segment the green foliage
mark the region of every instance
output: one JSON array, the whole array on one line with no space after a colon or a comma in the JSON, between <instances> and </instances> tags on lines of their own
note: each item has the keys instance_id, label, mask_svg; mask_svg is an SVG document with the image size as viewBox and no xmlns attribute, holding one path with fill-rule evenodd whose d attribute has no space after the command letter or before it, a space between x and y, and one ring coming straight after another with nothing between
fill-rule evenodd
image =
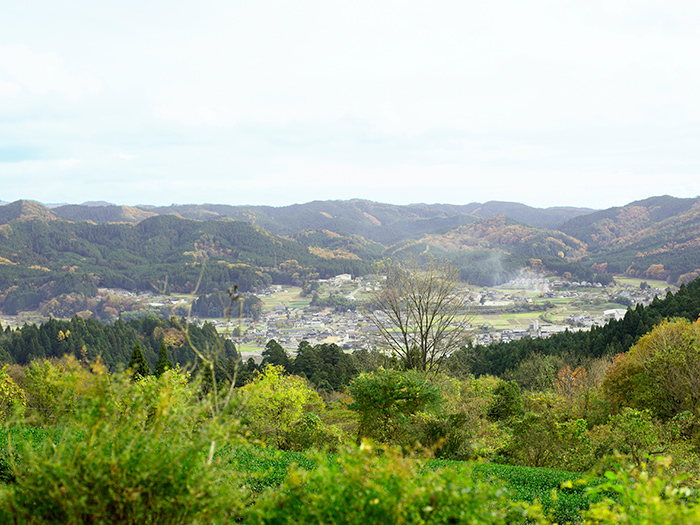
<instances>
[{"instance_id":1,"label":"green foliage","mask_svg":"<svg viewBox=\"0 0 700 525\"><path fill-rule=\"evenodd\" d=\"M131 371L132 375L135 380L142 379L152 374L151 371L146 361L140 346L138 343L132 352L131 359L128 364L127 369Z\"/></svg>"},{"instance_id":2,"label":"green foliage","mask_svg":"<svg viewBox=\"0 0 700 525\"><path fill-rule=\"evenodd\" d=\"M513 381L502 382L494 389L492 402L488 410L487 416L490 420L497 421L505 421L518 416L523 413L523 407L522 394L519 386Z\"/></svg>"},{"instance_id":3,"label":"green foliage","mask_svg":"<svg viewBox=\"0 0 700 525\"><path fill-rule=\"evenodd\" d=\"M490 463L483 463L474 467L474 477L487 479L496 478L502 480L510 491L513 500L533 503L538 500L556 523L577 522L581 520L581 511L588 509L592 503L602 500L602 494L590 492L590 488L596 487L606 480L602 478L589 478L584 483L578 482L581 473L555 469L502 465ZM457 468L449 463L445 463L446 467Z\"/></svg>"},{"instance_id":4,"label":"green foliage","mask_svg":"<svg viewBox=\"0 0 700 525\"><path fill-rule=\"evenodd\" d=\"M241 483L255 494L259 493L267 489L275 489L281 485L288 473L291 465L308 470L314 469L317 464L313 456L295 451L283 451L268 447L255 446L247 443L225 446L217 452L216 456L220 461L221 468L239 473L242 478Z\"/></svg>"},{"instance_id":5,"label":"green foliage","mask_svg":"<svg viewBox=\"0 0 700 525\"><path fill-rule=\"evenodd\" d=\"M440 390L430 382L425 374L413 371L386 370L381 368L373 372L361 374L350 383L349 390L354 400L349 408L357 412L359 417L357 442L367 437L382 443L395 443L407 445L414 445L408 442L415 433L415 421L414 417L417 413L437 408L441 400Z\"/></svg>"},{"instance_id":6,"label":"green foliage","mask_svg":"<svg viewBox=\"0 0 700 525\"><path fill-rule=\"evenodd\" d=\"M0 338L0 356L6 355L6 361L27 365L36 359L61 358L65 355L71 355L79 359L95 360L99 357L112 371L125 368L136 344L140 345L147 363L151 366L155 364L161 342L165 342L169 349L172 360L184 368L195 363L195 355L187 340L186 331L193 344L200 348L217 348L226 343L209 322L200 327L174 318L162 319L149 315L126 322L118 319L113 324L104 324L92 318L86 319L77 316L69 321L53 319L39 325L28 324ZM229 355L235 354L235 349L230 349Z\"/></svg>"},{"instance_id":7,"label":"green foliage","mask_svg":"<svg viewBox=\"0 0 700 525\"><path fill-rule=\"evenodd\" d=\"M691 323L683 318L672 322L665 321L639 340L629 353L618 357L607 375L603 386L607 395L615 408L630 406L641 410L648 409L663 419L669 419L682 412L689 411L697 415L700 411L700 323Z\"/></svg>"},{"instance_id":8,"label":"green foliage","mask_svg":"<svg viewBox=\"0 0 700 525\"><path fill-rule=\"evenodd\" d=\"M597 460L595 456L595 445L589 435L585 420L577 419L558 422L556 416L552 413L534 413L530 412L513 424L511 440L501 453L506 456L514 463L526 466L537 467L559 468L567 470L583 472L591 468Z\"/></svg>"},{"instance_id":9,"label":"green foliage","mask_svg":"<svg viewBox=\"0 0 700 525\"><path fill-rule=\"evenodd\" d=\"M366 443L360 450L343 451L336 457L316 457L317 466L314 470L292 469L278 490L263 493L249 509L248 522L262 524L315 523L356 524L379 523L416 524L469 523L473 524L533 522L543 517L537 508L510 502L506 491L495 484L465 478L463 473L452 469L439 470L425 469L422 462L386 450L379 458Z\"/></svg>"},{"instance_id":10,"label":"green foliage","mask_svg":"<svg viewBox=\"0 0 700 525\"><path fill-rule=\"evenodd\" d=\"M72 356L68 356L54 362L47 360L34 360L25 370L25 377L23 385L28 401L28 407L26 418L28 422L46 425L55 425L74 413L77 408L77 404L80 397L86 394L94 383L94 376Z\"/></svg>"},{"instance_id":11,"label":"green foliage","mask_svg":"<svg viewBox=\"0 0 700 525\"><path fill-rule=\"evenodd\" d=\"M651 418L651 413L648 409L642 411L625 407L620 413L610 418L613 441L612 445L617 451L630 457L639 468L648 456L656 454L662 451L660 431L658 427Z\"/></svg>"},{"instance_id":12,"label":"green foliage","mask_svg":"<svg viewBox=\"0 0 700 525\"><path fill-rule=\"evenodd\" d=\"M277 448L301 448L308 443L322 445L324 442L313 442L313 432L303 433L299 427L305 425L304 417L323 405L322 399L301 377L285 375L282 366L266 365L254 380L238 390L243 408L242 418L256 437L263 439ZM296 441L294 437L302 437L301 441Z\"/></svg>"},{"instance_id":13,"label":"green foliage","mask_svg":"<svg viewBox=\"0 0 700 525\"><path fill-rule=\"evenodd\" d=\"M356 359L342 350L338 345L331 343L323 343L313 346L303 340L298 347L297 353L290 365L292 372L308 379L318 390L335 391L342 391L358 373Z\"/></svg>"},{"instance_id":14,"label":"green foliage","mask_svg":"<svg viewBox=\"0 0 700 525\"><path fill-rule=\"evenodd\" d=\"M26 404L26 397L25 393L14 381L8 374L8 365L4 365L0 370L0 422L4 422L10 418L16 410L24 408Z\"/></svg>"},{"instance_id":15,"label":"green foliage","mask_svg":"<svg viewBox=\"0 0 700 525\"><path fill-rule=\"evenodd\" d=\"M698 502L697 491L692 490L686 485L684 477L669 476L666 470L669 466L669 461L664 458L649 465L645 463L616 472L606 471L606 482L588 490L590 495L604 495L602 500L592 505L590 509L583 511L584 523L588 525L616 523L626 525L690 525L700 522L700 506Z\"/></svg>"},{"instance_id":16,"label":"green foliage","mask_svg":"<svg viewBox=\"0 0 700 525\"><path fill-rule=\"evenodd\" d=\"M193 390L185 377L169 370L159 378L150 377L135 383L125 373L109 377L99 365L94 368L94 384L79 400L72 417L64 419L62 428L35 447L22 440L9 443L21 459L12 462L16 482L0 489L0 510L6 522L27 523L196 523L231 522L240 498L232 480L215 468L213 457L217 440L224 438L217 427L203 419L194 401Z\"/></svg>"},{"instance_id":17,"label":"green foliage","mask_svg":"<svg viewBox=\"0 0 700 525\"><path fill-rule=\"evenodd\" d=\"M13 468L13 466L18 460L18 456L11 443L23 443L27 446L38 448L48 437L48 431L42 428L30 426L23 426L11 424L6 424L0 431L0 483L14 483L16 479Z\"/></svg>"},{"instance_id":18,"label":"green foliage","mask_svg":"<svg viewBox=\"0 0 700 525\"><path fill-rule=\"evenodd\" d=\"M311 306L322 308L332 308L335 312L340 313L356 310L358 306L357 301L351 300L340 294L332 294L322 299L316 292L312 297Z\"/></svg>"},{"instance_id":19,"label":"green foliage","mask_svg":"<svg viewBox=\"0 0 700 525\"><path fill-rule=\"evenodd\" d=\"M417 414L416 419L417 432L415 432L416 440L424 447L430 450L436 458L460 460L472 459L475 455L471 441L475 433L470 425L473 421L465 411L452 412L454 413L442 414L424 412Z\"/></svg>"},{"instance_id":20,"label":"green foliage","mask_svg":"<svg viewBox=\"0 0 700 525\"><path fill-rule=\"evenodd\" d=\"M173 368L173 364L170 360L167 354L167 349L166 345L164 341L162 341L159 350L158 359L156 360L154 374L156 377L160 377L164 372Z\"/></svg>"},{"instance_id":21,"label":"green foliage","mask_svg":"<svg viewBox=\"0 0 700 525\"><path fill-rule=\"evenodd\" d=\"M276 340L272 339L267 342L262 354L263 359L262 362L263 367L268 364L282 367L286 371L290 371L290 361L289 357L281 345Z\"/></svg>"}]
</instances>

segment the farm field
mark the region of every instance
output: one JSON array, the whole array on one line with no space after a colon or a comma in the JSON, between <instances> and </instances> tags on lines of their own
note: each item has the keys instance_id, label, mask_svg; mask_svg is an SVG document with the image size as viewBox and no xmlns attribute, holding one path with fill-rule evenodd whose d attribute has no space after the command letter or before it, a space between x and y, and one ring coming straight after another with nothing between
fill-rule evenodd
<instances>
[{"instance_id":1,"label":"farm field","mask_svg":"<svg viewBox=\"0 0 700 525\"><path fill-rule=\"evenodd\" d=\"M424 461L424 468L429 470L448 469L460 473L466 487L477 479L489 480L493 483L503 483L513 501L525 501L532 504L536 499L542 503L546 511L552 511L559 523L580 521L580 511L588 508L591 503L598 501L600 497L591 498L586 493L586 488L603 482L605 478L593 478L570 489L561 490L562 483L569 481L575 482L583 476L579 473L543 468L513 466L490 463L429 459ZM314 470L320 462L327 461L332 462L337 461L337 456L333 454L305 453L275 450L253 446L230 447L219 454L222 462L237 471L242 472L247 479L246 484L255 491L273 490L281 484L287 475L292 465L307 470Z\"/></svg>"}]
</instances>

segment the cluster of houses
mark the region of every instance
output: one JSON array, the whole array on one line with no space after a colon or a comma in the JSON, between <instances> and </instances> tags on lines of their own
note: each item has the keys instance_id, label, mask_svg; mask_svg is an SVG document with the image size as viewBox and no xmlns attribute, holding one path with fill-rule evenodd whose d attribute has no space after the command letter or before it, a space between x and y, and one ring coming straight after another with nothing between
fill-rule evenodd
<instances>
[{"instance_id":1,"label":"cluster of houses","mask_svg":"<svg viewBox=\"0 0 700 525\"><path fill-rule=\"evenodd\" d=\"M260 321L245 331L241 341L244 346L263 347L271 338L292 352L302 340L314 345L324 343L333 343L348 351L374 345L378 329L362 311L336 312L328 309L319 311L278 305L265 313ZM533 301L533 290L537 297L546 299L567 298L578 298L633 305L637 303L648 304L657 295L662 295L666 292L658 288L648 288L644 290L630 286L603 289L599 283L550 281L541 276L522 275L503 286L503 290L490 288L470 294L475 309L489 309L520 305L524 308ZM497 331L486 325L475 330L474 335L476 344L489 344L499 341L507 342L527 338L544 338L568 330L581 330L605 324L610 320L623 318L627 310L623 307L604 311L601 315L591 315L585 312L572 314L564 319L562 324L553 324L535 320L527 327L512 327ZM343 274L320 282L352 300L358 291L371 292L381 288L381 281L376 275L353 279L350 274ZM285 290L275 285L259 294L266 296Z\"/></svg>"}]
</instances>

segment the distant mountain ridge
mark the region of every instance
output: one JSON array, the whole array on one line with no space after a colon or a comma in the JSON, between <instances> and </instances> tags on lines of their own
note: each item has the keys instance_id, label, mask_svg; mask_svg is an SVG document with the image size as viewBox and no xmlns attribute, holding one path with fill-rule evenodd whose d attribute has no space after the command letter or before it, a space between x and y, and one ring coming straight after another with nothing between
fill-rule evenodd
<instances>
[{"instance_id":1,"label":"distant mountain ridge","mask_svg":"<svg viewBox=\"0 0 700 525\"><path fill-rule=\"evenodd\" d=\"M535 227L554 228L559 224L571 219L595 211L588 208L558 207L550 208L535 208L517 203L491 201L483 204L475 203L463 205L441 204L425 204L393 205L358 199L344 201L317 201L280 207L261 206L197 205L175 205L164 207L140 207L145 210L156 213L173 213L186 218L208 220L222 216L256 223L272 233L280 235L294 235L306 230L327 230L359 235L377 242L390 243L398 241L408 235L415 237L430 233L446 232L453 228L465 225L481 218L488 218L498 215L504 215Z\"/></svg>"},{"instance_id":2,"label":"distant mountain ridge","mask_svg":"<svg viewBox=\"0 0 700 525\"><path fill-rule=\"evenodd\" d=\"M393 205L358 199L344 201L318 201L281 207L263 206L236 206L221 204L201 204L161 206L120 206L100 201L52 207L49 213L66 220L79 221L137 223L148 217L169 214L201 221L213 220L225 217L253 223L276 235L293 236L308 230L323 230L340 232L351 235L360 235L372 241L391 244L407 237L415 238L428 234L442 233L478 220L503 215L534 227L554 229L561 223L579 216L591 213L593 209L568 207L536 208L517 203L494 201L462 205L442 204L425 204ZM7 212L4 222L13 214ZM27 203L34 201L17 201Z\"/></svg>"},{"instance_id":3,"label":"distant mountain ridge","mask_svg":"<svg viewBox=\"0 0 700 525\"><path fill-rule=\"evenodd\" d=\"M465 204L424 204L394 205L359 199L319 201L280 207L203 204L160 206L122 206L100 201L74 205L61 205L51 208L34 201L22 200L0 206L0 247L16 222L36 221L57 224L64 222L148 227L149 235L157 236L158 224L178 225L185 221L207 238L221 229L205 227L210 222L240 221L274 238L286 239L278 253L268 246L264 258L268 266L272 249L272 260L285 261L289 250L316 267L324 260L326 270L344 261L353 268L366 267L377 259L409 253L430 253L451 259L464 270L463 277L479 283L500 282L517 269L529 264L530 259L543 260L544 266L558 272L573 271L565 266L573 263L595 269L594 273L623 272L641 276L665 278L672 282L700 272L700 198L684 199L663 195L604 210L569 207L535 208L518 203L495 201ZM139 243L165 242L140 237ZM173 261L181 259L182 253L169 256ZM181 226L168 228L170 232L180 231ZM269 241L259 241L254 244L259 248ZM256 259L252 254L247 262L252 265ZM7 260L17 263L8 251ZM124 259L140 256L135 252ZM45 266L39 259L34 265ZM89 254L95 251L82 246ZM489 273L499 276L490 280ZM169 217L165 222L155 219Z\"/></svg>"}]
</instances>

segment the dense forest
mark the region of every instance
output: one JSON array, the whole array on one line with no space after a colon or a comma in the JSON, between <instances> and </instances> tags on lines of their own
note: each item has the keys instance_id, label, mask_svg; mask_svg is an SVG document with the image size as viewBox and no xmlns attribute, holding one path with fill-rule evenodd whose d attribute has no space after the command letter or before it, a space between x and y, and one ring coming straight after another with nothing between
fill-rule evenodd
<instances>
[{"instance_id":1,"label":"dense forest","mask_svg":"<svg viewBox=\"0 0 700 525\"><path fill-rule=\"evenodd\" d=\"M78 300L69 315L87 310L108 321L110 317L103 304L86 302L96 296L98 287L153 291L207 294L226 290L236 284L243 292L265 287L272 283L302 283L310 278L328 277L342 273L361 274L368 272L368 263L357 258L322 258L295 241L272 236L245 222L228 220L201 222L170 216L157 216L146 219L135 225L56 221L20 220L0 226L0 285L0 310L13 316L17 311L39 309L55 298L73 294ZM52 315L66 317L65 312L48 312Z\"/></svg>"}]
</instances>

